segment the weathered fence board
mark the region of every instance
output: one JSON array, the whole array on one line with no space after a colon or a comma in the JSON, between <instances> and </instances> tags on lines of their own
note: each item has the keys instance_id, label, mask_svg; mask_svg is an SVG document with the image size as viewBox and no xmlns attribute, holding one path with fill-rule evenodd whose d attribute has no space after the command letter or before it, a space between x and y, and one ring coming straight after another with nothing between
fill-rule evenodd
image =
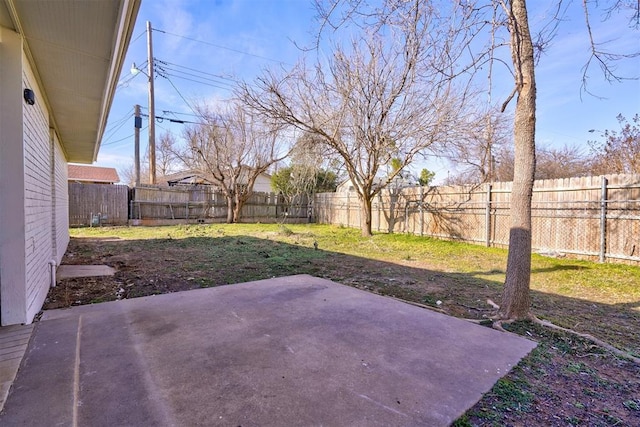
<instances>
[{"instance_id":1,"label":"weathered fence board","mask_svg":"<svg viewBox=\"0 0 640 427\"><path fill-rule=\"evenodd\" d=\"M640 262L640 175L614 175L605 177L584 177L535 181L532 202L532 246L536 251L573 254L605 260L612 259ZM509 210L511 195L511 182L467 186L448 186L424 188L407 188L399 192L384 191L375 198L372 208L372 229L384 232L403 232L501 247L507 247L509 238ZM325 193L316 195L314 212L317 222L360 227L360 204L355 193Z\"/></svg>"},{"instance_id":2,"label":"weathered fence board","mask_svg":"<svg viewBox=\"0 0 640 427\"><path fill-rule=\"evenodd\" d=\"M128 221L128 187L124 185L96 184L69 183L69 226L76 226L107 225L126 225Z\"/></svg>"},{"instance_id":3,"label":"weathered fence board","mask_svg":"<svg viewBox=\"0 0 640 427\"><path fill-rule=\"evenodd\" d=\"M605 177L586 177L535 181L532 203L532 246L537 251L573 254L600 259L640 262L640 175L614 175ZM495 183L476 186L415 187L382 192L373 200L372 229L381 232L399 232L472 242L489 246L507 247L509 237L509 210L511 195L511 183ZM130 200L126 186L69 184L70 225L90 225L92 217L101 213L102 224L117 225L127 223L127 219L146 221L176 220L222 222L227 219L227 207L224 195L207 187L181 188L138 187L132 190ZM272 193L254 193L243 207L241 222L307 222L313 219L317 222L360 227L361 213L359 200L355 193L324 193L316 195L312 205L303 197L287 200Z\"/></svg>"},{"instance_id":4,"label":"weathered fence board","mask_svg":"<svg viewBox=\"0 0 640 427\"><path fill-rule=\"evenodd\" d=\"M131 219L143 221L162 220L198 220L216 222L224 222L227 218L227 203L223 194L208 187L159 188L155 187L137 187L132 190L132 197L130 202ZM308 220L308 204L306 198L298 198L287 202L273 193L254 192L245 203L241 211L241 222L271 222L282 221L299 222Z\"/></svg>"}]
</instances>

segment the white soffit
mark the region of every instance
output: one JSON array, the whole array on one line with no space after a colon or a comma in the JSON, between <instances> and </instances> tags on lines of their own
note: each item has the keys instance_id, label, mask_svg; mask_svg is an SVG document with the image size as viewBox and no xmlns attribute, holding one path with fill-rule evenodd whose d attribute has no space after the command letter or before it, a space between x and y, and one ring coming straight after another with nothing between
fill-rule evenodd
<instances>
[{"instance_id":1,"label":"white soffit","mask_svg":"<svg viewBox=\"0 0 640 427\"><path fill-rule=\"evenodd\" d=\"M14 22L15 29L24 37L27 54L45 94L53 125L57 130L69 162L86 163L95 161L122 65L131 36L141 0L104 0L94 1L60 0L51 1L39 0L5 0Z\"/></svg>"}]
</instances>

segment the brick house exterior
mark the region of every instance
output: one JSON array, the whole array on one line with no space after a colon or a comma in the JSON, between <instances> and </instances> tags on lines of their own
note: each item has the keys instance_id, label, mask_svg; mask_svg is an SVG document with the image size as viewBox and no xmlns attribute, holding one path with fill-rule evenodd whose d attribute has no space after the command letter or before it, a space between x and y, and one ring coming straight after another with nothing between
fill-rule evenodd
<instances>
[{"instance_id":1,"label":"brick house exterior","mask_svg":"<svg viewBox=\"0 0 640 427\"><path fill-rule=\"evenodd\" d=\"M95 160L120 71L140 4L139 0L118 0L80 3L69 0L38 2L26 0L0 0L0 132L0 321L2 325L31 323L41 308L51 284L55 282L55 268L60 262L69 242L68 221L67 161L91 163ZM78 77L86 74L85 82Z\"/></svg>"}]
</instances>

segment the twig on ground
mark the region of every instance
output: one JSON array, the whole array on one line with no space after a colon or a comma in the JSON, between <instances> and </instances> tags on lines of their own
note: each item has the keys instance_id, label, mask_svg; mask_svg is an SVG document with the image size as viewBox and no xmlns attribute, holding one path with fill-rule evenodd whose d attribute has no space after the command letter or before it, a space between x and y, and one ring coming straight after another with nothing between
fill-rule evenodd
<instances>
[{"instance_id":1,"label":"twig on ground","mask_svg":"<svg viewBox=\"0 0 640 427\"><path fill-rule=\"evenodd\" d=\"M503 332L509 332L502 327L503 324L508 324L512 323L516 320L514 319L499 319L494 322L492 326L493 328Z\"/></svg>"},{"instance_id":2,"label":"twig on ground","mask_svg":"<svg viewBox=\"0 0 640 427\"><path fill-rule=\"evenodd\" d=\"M535 323L548 328L557 330L572 334L588 340L618 356L629 360L640 366L640 358L634 356L613 346L612 345L589 334L576 331L556 325L548 321L539 319L535 316L531 315L531 320Z\"/></svg>"},{"instance_id":3,"label":"twig on ground","mask_svg":"<svg viewBox=\"0 0 640 427\"><path fill-rule=\"evenodd\" d=\"M493 309L481 308L480 308L459 303L458 305L465 308L472 310L479 311L493 311Z\"/></svg>"},{"instance_id":4,"label":"twig on ground","mask_svg":"<svg viewBox=\"0 0 640 427\"><path fill-rule=\"evenodd\" d=\"M490 299L487 299L487 304L488 304L493 307L493 309L499 310L500 306L498 305Z\"/></svg>"}]
</instances>

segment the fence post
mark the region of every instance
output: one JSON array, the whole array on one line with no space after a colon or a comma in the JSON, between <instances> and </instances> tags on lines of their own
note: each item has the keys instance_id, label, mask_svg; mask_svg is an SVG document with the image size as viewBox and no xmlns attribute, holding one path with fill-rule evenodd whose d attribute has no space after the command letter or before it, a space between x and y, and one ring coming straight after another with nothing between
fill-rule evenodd
<instances>
[{"instance_id":1,"label":"fence post","mask_svg":"<svg viewBox=\"0 0 640 427\"><path fill-rule=\"evenodd\" d=\"M487 190L485 216L485 225L486 247L491 247L491 211L492 185L488 184Z\"/></svg>"},{"instance_id":2,"label":"fence post","mask_svg":"<svg viewBox=\"0 0 640 427\"><path fill-rule=\"evenodd\" d=\"M601 189L600 212L600 250L599 259L600 263L605 263L606 247L606 226L607 204L607 187L608 181L606 177L602 175L601 184Z\"/></svg>"},{"instance_id":3,"label":"fence post","mask_svg":"<svg viewBox=\"0 0 640 427\"><path fill-rule=\"evenodd\" d=\"M382 205L382 195L380 191L378 194L377 217L377 222L378 222L377 226L377 230L379 233L381 229L381 225Z\"/></svg>"},{"instance_id":4,"label":"fence post","mask_svg":"<svg viewBox=\"0 0 640 427\"><path fill-rule=\"evenodd\" d=\"M347 191L346 200L346 227L350 227L350 193L351 192Z\"/></svg>"},{"instance_id":5,"label":"fence post","mask_svg":"<svg viewBox=\"0 0 640 427\"><path fill-rule=\"evenodd\" d=\"M357 223L356 227L360 228L362 223L362 205L359 198L358 197L357 210Z\"/></svg>"},{"instance_id":6,"label":"fence post","mask_svg":"<svg viewBox=\"0 0 640 427\"><path fill-rule=\"evenodd\" d=\"M405 210L403 224L403 231L404 233L408 233L409 226L408 222L409 212L409 203L405 202Z\"/></svg>"},{"instance_id":7,"label":"fence post","mask_svg":"<svg viewBox=\"0 0 640 427\"><path fill-rule=\"evenodd\" d=\"M424 211L423 200L424 192L422 183L420 183L419 200L419 210L420 232L420 236L424 236Z\"/></svg>"}]
</instances>

